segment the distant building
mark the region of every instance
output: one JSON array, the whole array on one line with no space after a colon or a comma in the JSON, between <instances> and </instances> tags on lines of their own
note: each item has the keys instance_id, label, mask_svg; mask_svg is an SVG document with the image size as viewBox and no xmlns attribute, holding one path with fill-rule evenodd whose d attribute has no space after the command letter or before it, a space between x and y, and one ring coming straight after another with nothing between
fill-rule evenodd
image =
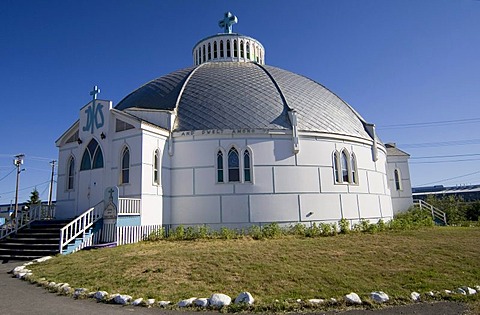
<instances>
[{"instance_id":1,"label":"distant building","mask_svg":"<svg viewBox=\"0 0 480 315\"><path fill-rule=\"evenodd\" d=\"M446 187L442 185L435 185L437 186L417 187L412 189L413 198L418 199L426 200L427 196L433 196L441 198L451 196L460 197L462 200L467 202L478 201L480 200L480 185L474 185L454 186Z\"/></svg>"}]
</instances>

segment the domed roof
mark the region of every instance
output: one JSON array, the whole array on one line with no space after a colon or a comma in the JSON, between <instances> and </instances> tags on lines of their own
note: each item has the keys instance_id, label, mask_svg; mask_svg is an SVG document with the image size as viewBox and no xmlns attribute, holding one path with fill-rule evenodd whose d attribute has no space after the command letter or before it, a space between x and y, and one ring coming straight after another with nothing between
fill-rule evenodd
<instances>
[{"instance_id":1,"label":"domed roof","mask_svg":"<svg viewBox=\"0 0 480 315\"><path fill-rule=\"evenodd\" d=\"M323 86L310 79L285 70L270 66L241 62L213 62L179 70L151 81L126 96L115 108L121 110L136 108L158 110L177 111L177 116L173 131L221 129L261 129L278 130L293 129L287 114L291 110L297 111L298 131L324 132L371 139L366 131L363 119L345 102Z\"/></svg>"}]
</instances>

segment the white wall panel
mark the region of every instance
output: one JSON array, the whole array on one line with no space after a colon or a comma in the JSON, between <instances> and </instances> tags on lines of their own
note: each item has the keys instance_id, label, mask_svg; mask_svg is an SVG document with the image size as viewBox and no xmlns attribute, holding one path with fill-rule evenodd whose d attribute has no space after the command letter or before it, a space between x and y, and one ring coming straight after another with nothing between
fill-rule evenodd
<instances>
[{"instance_id":1,"label":"white wall panel","mask_svg":"<svg viewBox=\"0 0 480 315\"><path fill-rule=\"evenodd\" d=\"M342 194L341 197L342 209L343 217L347 219L358 219L359 217L359 206L357 200L357 195L355 194Z\"/></svg>"},{"instance_id":2,"label":"white wall panel","mask_svg":"<svg viewBox=\"0 0 480 315\"><path fill-rule=\"evenodd\" d=\"M381 216L380 207L379 196L377 195L363 194L358 197L360 213L360 218L365 219L366 219L374 217L379 217Z\"/></svg>"},{"instance_id":3,"label":"white wall panel","mask_svg":"<svg viewBox=\"0 0 480 315\"><path fill-rule=\"evenodd\" d=\"M177 170L171 170L171 174L172 178L171 182L172 186L172 196L176 196L193 195L193 169L181 169Z\"/></svg>"},{"instance_id":4,"label":"white wall panel","mask_svg":"<svg viewBox=\"0 0 480 315\"><path fill-rule=\"evenodd\" d=\"M216 171L214 167L210 168L205 168L195 169L195 195L210 194L218 194L233 193L233 184L223 183L216 183Z\"/></svg>"},{"instance_id":5,"label":"white wall panel","mask_svg":"<svg viewBox=\"0 0 480 315\"><path fill-rule=\"evenodd\" d=\"M180 197L172 198L171 219L173 224L187 224L220 223L220 196L196 196L194 197Z\"/></svg>"},{"instance_id":6,"label":"white wall panel","mask_svg":"<svg viewBox=\"0 0 480 315\"><path fill-rule=\"evenodd\" d=\"M222 204L222 223L242 223L249 222L249 214L248 195L240 195L236 196L221 196Z\"/></svg>"},{"instance_id":7,"label":"white wall panel","mask_svg":"<svg viewBox=\"0 0 480 315\"><path fill-rule=\"evenodd\" d=\"M305 192L320 192L319 181L318 168L314 167L296 167L278 167L274 168L275 180L275 191L278 193Z\"/></svg>"},{"instance_id":8,"label":"white wall panel","mask_svg":"<svg viewBox=\"0 0 480 315\"><path fill-rule=\"evenodd\" d=\"M273 142L272 139L266 138L268 139L249 139L248 142L249 147L252 149L254 157L254 165L295 165L295 158L292 149L292 139L277 139Z\"/></svg>"},{"instance_id":9,"label":"white wall panel","mask_svg":"<svg viewBox=\"0 0 480 315\"><path fill-rule=\"evenodd\" d=\"M300 195L301 213L301 221L309 221L322 220L329 221L333 220L335 221L341 219L340 198L339 194L307 194L303 195ZM309 215L307 214L312 213Z\"/></svg>"},{"instance_id":10,"label":"white wall panel","mask_svg":"<svg viewBox=\"0 0 480 315\"><path fill-rule=\"evenodd\" d=\"M278 195L251 195L250 199L251 219L252 222L270 222L293 221L298 221L299 217L298 196L295 194L282 195L276 194Z\"/></svg>"}]
</instances>

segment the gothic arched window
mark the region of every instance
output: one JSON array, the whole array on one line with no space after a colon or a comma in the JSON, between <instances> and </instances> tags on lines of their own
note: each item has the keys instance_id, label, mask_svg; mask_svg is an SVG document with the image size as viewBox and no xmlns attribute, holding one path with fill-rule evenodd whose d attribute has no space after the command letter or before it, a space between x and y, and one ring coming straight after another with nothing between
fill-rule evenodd
<instances>
[{"instance_id":1,"label":"gothic arched window","mask_svg":"<svg viewBox=\"0 0 480 315\"><path fill-rule=\"evenodd\" d=\"M341 177L343 182L349 182L348 166L348 162L349 160L345 151L342 151L341 156L340 166L341 166Z\"/></svg>"},{"instance_id":2,"label":"gothic arched window","mask_svg":"<svg viewBox=\"0 0 480 315\"><path fill-rule=\"evenodd\" d=\"M224 181L223 162L223 153L220 149L219 151L218 149L216 162L217 174L217 182L219 183L223 183Z\"/></svg>"},{"instance_id":3,"label":"gothic arched window","mask_svg":"<svg viewBox=\"0 0 480 315\"><path fill-rule=\"evenodd\" d=\"M227 47L226 49L227 53L227 57L230 58L231 56L231 51L230 40L227 40Z\"/></svg>"},{"instance_id":4,"label":"gothic arched window","mask_svg":"<svg viewBox=\"0 0 480 315\"><path fill-rule=\"evenodd\" d=\"M121 163L121 174L120 183L122 184L129 183L129 179L130 161L130 157L129 150L127 147L123 150L122 154Z\"/></svg>"},{"instance_id":5,"label":"gothic arched window","mask_svg":"<svg viewBox=\"0 0 480 315\"><path fill-rule=\"evenodd\" d=\"M104 165L103 160L103 154L101 149L98 143L95 139L92 139L87 146L82 157L81 165L80 170L89 170L94 169L103 168Z\"/></svg>"},{"instance_id":6,"label":"gothic arched window","mask_svg":"<svg viewBox=\"0 0 480 315\"><path fill-rule=\"evenodd\" d=\"M160 183L160 171L159 173L160 167L160 154L158 149L156 150L155 150L153 162L153 182L155 185L159 185Z\"/></svg>"},{"instance_id":7,"label":"gothic arched window","mask_svg":"<svg viewBox=\"0 0 480 315\"><path fill-rule=\"evenodd\" d=\"M338 183L340 183L340 157L339 152L335 151L333 157L333 166L335 182Z\"/></svg>"},{"instance_id":8,"label":"gothic arched window","mask_svg":"<svg viewBox=\"0 0 480 315\"><path fill-rule=\"evenodd\" d=\"M75 160L73 156L71 157L70 158L68 164L68 173L67 186L67 190L71 190L74 189L74 185L75 167Z\"/></svg>"},{"instance_id":9,"label":"gothic arched window","mask_svg":"<svg viewBox=\"0 0 480 315\"><path fill-rule=\"evenodd\" d=\"M394 173L395 187L397 191L403 190L402 189L402 185L400 172L397 168L396 170L395 168Z\"/></svg>"},{"instance_id":10,"label":"gothic arched window","mask_svg":"<svg viewBox=\"0 0 480 315\"><path fill-rule=\"evenodd\" d=\"M357 164L355 155L352 152L351 157L351 182L354 184L358 184L358 179Z\"/></svg>"},{"instance_id":11,"label":"gothic arched window","mask_svg":"<svg viewBox=\"0 0 480 315\"><path fill-rule=\"evenodd\" d=\"M247 150L245 150L243 156L243 162L244 178L244 182L251 182L251 169L250 152Z\"/></svg>"},{"instance_id":12,"label":"gothic arched window","mask_svg":"<svg viewBox=\"0 0 480 315\"><path fill-rule=\"evenodd\" d=\"M236 182L240 181L240 166L238 152L235 148L231 148L228 153L228 178L229 182Z\"/></svg>"}]
</instances>

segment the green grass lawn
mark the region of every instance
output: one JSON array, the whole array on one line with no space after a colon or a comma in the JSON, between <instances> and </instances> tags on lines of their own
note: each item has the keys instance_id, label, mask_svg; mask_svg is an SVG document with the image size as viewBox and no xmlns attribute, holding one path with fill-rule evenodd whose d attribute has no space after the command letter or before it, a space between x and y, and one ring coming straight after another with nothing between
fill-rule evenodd
<instances>
[{"instance_id":1,"label":"green grass lawn","mask_svg":"<svg viewBox=\"0 0 480 315\"><path fill-rule=\"evenodd\" d=\"M451 290L465 285L472 287L480 284L480 228L452 227L436 227L410 231L392 231L373 234L357 233L327 237L306 238L287 236L275 239L255 240L248 238L229 240L165 241L147 242L99 250L83 251L64 256L58 256L46 262L30 266L36 278L44 277L49 281L69 283L73 287L84 287L90 290L104 290L110 293L121 293L139 297L176 302L182 299L193 297L208 297L215 292L224 293L234 298L239 292L248 291L256 298L255 306L264 307L272 304L277 299L281 301L294 299L331 298L341 299L346 293L355 292L365 299L373 291L380 290L385 291L396 304L408 302L411 291L421 292ZM478 304L478 295L470 300ZM455 299L465 301L457 294Z\"/></svg>"}]
</instances>

